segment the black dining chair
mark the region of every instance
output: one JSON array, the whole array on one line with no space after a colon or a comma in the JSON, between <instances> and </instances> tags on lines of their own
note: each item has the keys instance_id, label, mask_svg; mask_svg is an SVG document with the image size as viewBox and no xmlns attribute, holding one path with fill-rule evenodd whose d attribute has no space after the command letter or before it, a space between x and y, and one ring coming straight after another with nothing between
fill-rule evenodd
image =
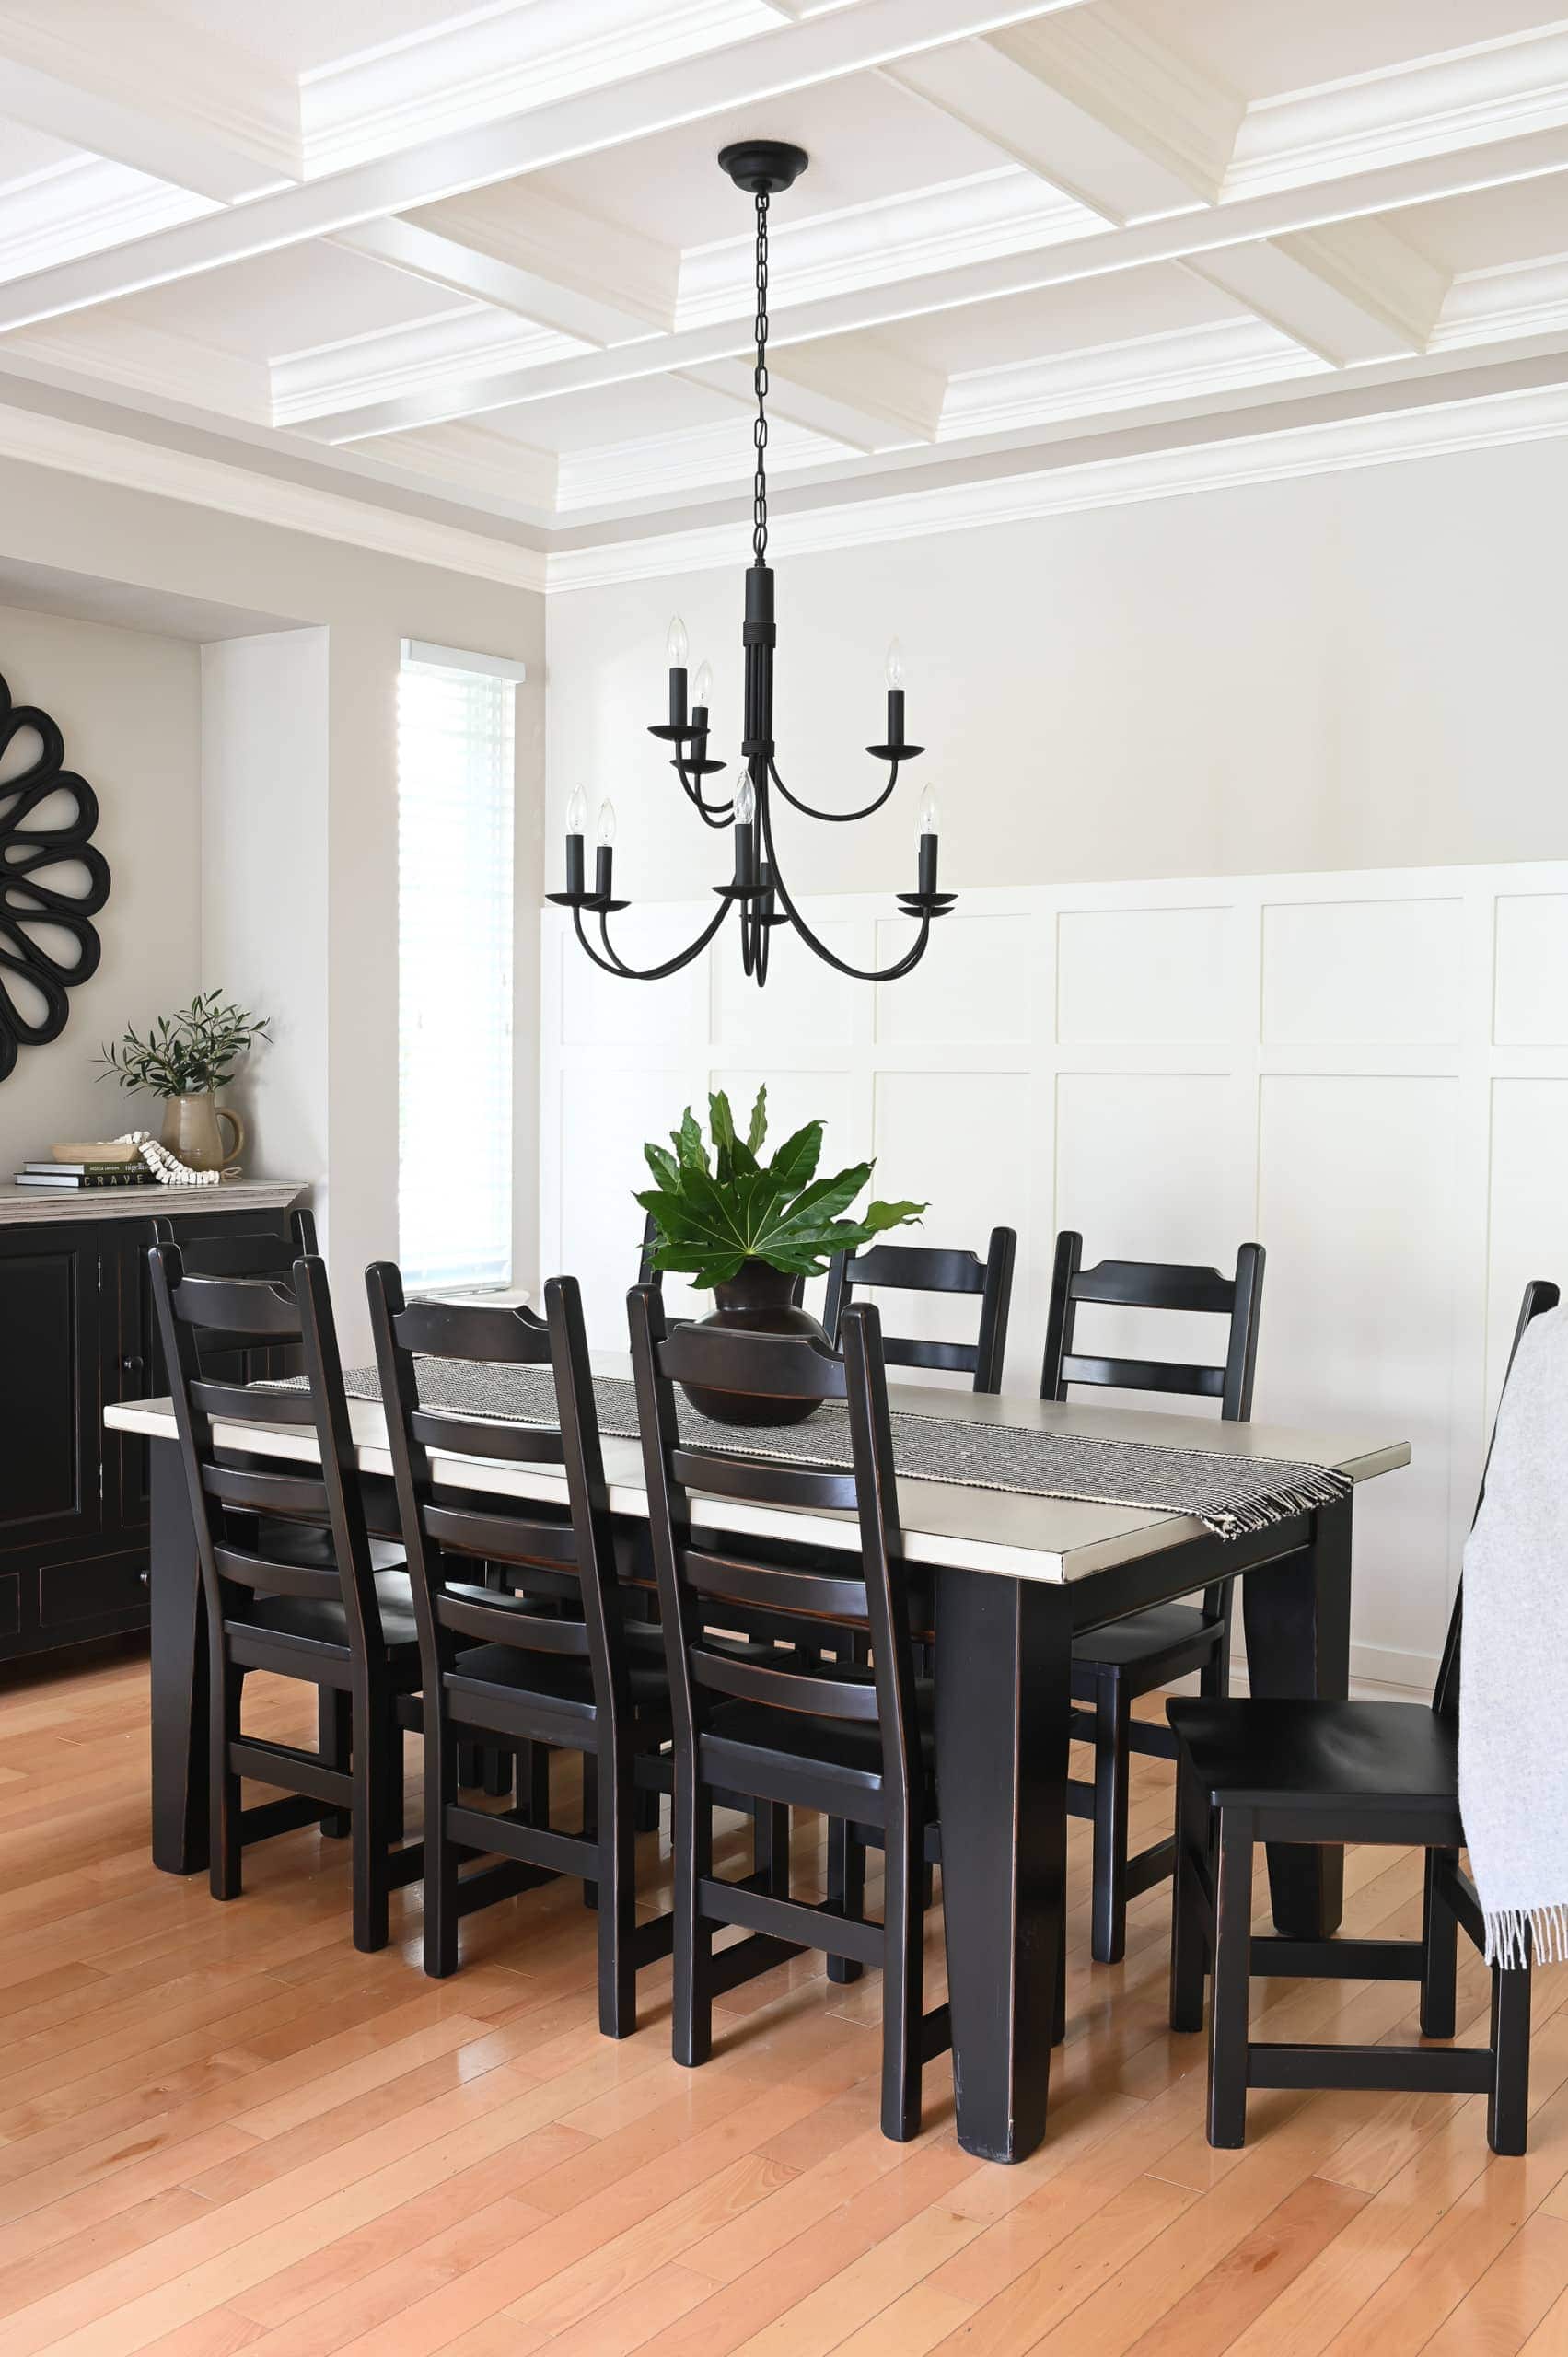
<instances>
[{"instance_id":1,"label":"black dining chair","mask_svg":"<svg viewBox=\"0 0 1568 2357\"><path fill-rule=\"evenodd\" d=\"M221 1900L239 1896L243 1847L310 1823L337 1831L346 1815L353 1842L353 1933L355 1948L375 1952L388 1944L389 1893L421 1873L420 1846L397 1849L402 1834L402 1728L414 1722L402 1708L421 1679L417 1630L401 1549L384 1549L368 1536L325 1268L314 1256L295 1262L292 1288L262 1279L188 1276L179 1245L155 1244L148 1258L200 1564L209 1638L210 1889ZM298 1679L333 1699L321 1712L322 1744L315 1754L242 1733L244 1677L256 1668ZM256 1390L203 1374L201 1338L217 1333L259 1345L293 1344L304 1353L307 1392ZM319 1464L226 1462L214 1429L223 1420L311 1429ZM242 1777L279 1788L288 1797L242 1808Z\"/></svg>"},{"instance_id":2,"label":"black dining chair","mask_svg":"<svg viewBox=\"0 0 1568 2357\"><path fill-rule=\"evenodd\" d=\"M1432 1703L1174 1699L1167 1708L1179 1747L1176 1885L1172 1935L1170 2018L1173 2031L1202 2028L1205 1964L1212 1966L1207 2125L1210 2144L1227 2149L1244 2144L1249 2087L1383 2089L1487 2095L1487 2142L1498 2154L1523 2154L1527 2134L1531 1976L1527 1934L1523 1966L1493 1966L1489 2042L1483 2047L1296 2044L1252 2040L1249 2022L1251 1978L1273 1975L1419 1982L1422 2038L1451 2040L1457 2026L1457 1929L1484 1950L1484 1924L1473 1884L1458 1864L1465 1836L1458 1798L1458 1730L1462 1669L1462 1591L1457 1596ZM1251 1933L1253 1845L1276 1839L1296 1843L1419 1845L1425 1852L1423 1930L1418 1939L1289 1938ZM1526 1286L1509 1364L1531 1319L1559 1304L1559 1285L1539 1279Z\"/></svg>"},{"instance_id":3,"label":"black dining chair","mask_svg":"<svg viewBox=\"0 0 1568 2357\"><path fill-rule=\"evenodd\" d=\"M1240 1246L1233 1276L1197 1265L1111 1260L1084 1270L1082 1236L1069 1229L1057 1237L1040 1397L1064 1401L1073 1384L1217 1399L1222 1421L1246 1420L1250 1414L1266 1253L1257 1242ZM1233 1581L1224 1579L1204 1590L1201 1605L1176 1603L1155 1607L1084 1633L1074 1642L1073 1735L1095 1747L1094 1781L1069 1783L1069 1811L1094 1824L1091 1954L1097 1962L1114 1963L1124 1955L1127 1903L1173 1872L1174 1845L1165 1839L1131 1859L1128 1854L1129 1767L1131 1752L1174 1759L1175 1743L1167 1726L1131 1715L1133 1701L1194 1671L1206 1696L1228 1693ZM1087 1353L1076 1348L1077 1312L1084 1304L1208 1315L1227 1321L1222 1362L1202 1364Z\"/></svg>"},{"instance_id":4,"label":"black dining chair","mask_svg":"<svg viewBox=\"0 0 1568 2357\"><path fill-rule=\"evenodd\" d=\"M297 1206L290 1212L288 1237L264 1231L221 1235L200 1232L187 1237L180 1248L186 1275L268 1280L291 1288L296 1260L319 1254L314 1215L307 1206ZM254 1341L247 1348L238 1338L219 1334L203 1335L200 1345L208 1373L234 1373L244 1383L298 1373L299 1353ZM161 1213L152 1220L154 1241L173 1246L178 1240L173 1218Z\"/></svg>"},{"instance_id":5,"label":"black dining chair","mask_svg":"<svg viewBox=\"0 0 1568 2357\"><path fill-rule=\"evenodd\" d=\"M978 1332L973 1343L886 1336L882 1347L885 1364L971 1376L975 1392L995 1394L1001 1389L1016 1246L1016 1230L998 1226L992 1231L983 1262L972 1251L878 1243L856 1254L835 1254L829 1271L823 1324L830 1341L837 1344L842 1318L857 1287L978 1297L980 1304Z\"/></svg>"},{"instance_id":6,"label":"black dining chair","mask_svg":"<svg viewBox=\"0 0 1568 2357\"><path fill-rule=\"evenodd\" d=\"M809 1339L667 1326L656 1289L639 1285L629 1301L641 1433L668 1659L675 1740L674 2057L689 2066L708 2059L714 1996L805 1947L883 1967L882 2130L900 2142L919 2132L922 2064L951 2044L947 2005L924 2009L922 1888L925 1832L935 1817L930 1688L915 1676L877 1312L858 1304L843 1314L842 1359ZM816 1905L789 1897L786 1874L768 1887L714 1875L713 1808L724 1791L878 1827L887 1851L882 1924L832 1895ZM849 1469L681 1444L675 1384L712 1385L736 1394L846 1401L854 1464ZM703 1542L692 1518L707 1500L856 1513L861 1553L800 1567L758 1557L732 1534ZM802 1632L858 1627L869 1639L870 1666L787 1654L738 1659L717 1645L709 1626L730 1608L759 1608ZM723 1925L738 1925L749 1937L715 1954L713 1933Z\"/></svg>"},{"instance_id":7,"label":"black dining chair","mask_svg":"<svg viewBox=\"0 0 1568 2357\"><path fill-rule=\"evenodd\" d=\"M624 1617L579 1291L570 1276L548 1281L543 1320L526 1307L406 1301L399 1269L383 1261L366 1271L371 1318L423 1660L425 1808L424 1970L439 1979L458 1968L459 1919L475 1909L563 1874L580 1877L598 1901L599 2027L617 2038L635 2029L637 1969L670 1952L670 1918L636 1921L633 1796L639 1770L668 1785L671 1716L660 1632ZM552 1369L555 1424L538 1425L422 1404L416 1356L423 1361ZM459 1744L500 1742L526 1752L531 1764L527 1804L500 1816L463 1805L458 1792ZM432 1450L501 1468L563 1468L570 1504L566 1518L528 1501L434 1482ZM551 1827L548 1763L552 1747L583 1755L587 1807L580 1835ZM485 1566L498 1567L521 1587L484 1585ZM499 1866L471 1865L483 1853L498 1855Z\"/></svg>"}]
</instances>

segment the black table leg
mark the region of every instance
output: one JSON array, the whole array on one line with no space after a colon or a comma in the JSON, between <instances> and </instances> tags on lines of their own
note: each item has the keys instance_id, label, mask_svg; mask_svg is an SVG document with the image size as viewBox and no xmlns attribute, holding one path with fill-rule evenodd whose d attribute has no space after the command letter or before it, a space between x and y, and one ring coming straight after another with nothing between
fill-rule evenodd
<instances>
[{"instance_id":1,"label":"black table leg","mask_svg":"<svg viewBox=\"0 0 1568 2357\"><path fill-rule=\"evenodd\" d=\"M1348 1695L1352 1564L1353 1499L1349 1496L1315 1515L1310 1546L1242 1582L1249 1691L1256 1696L1342 1700ZM1342 1914L1343 1852L1339 1848L1274 1843L1269 1845L1270 1885L1274 1922L1281 1933L1302 1938L1327 1938L1337 1929Z\"/></svg>"},{"instance_id":2,"label":"black table leg","mask_svg":"<svg viewBox=\"0 0 1568 2357\"><path fill-rule=\"evenodd\" d=\"M1026 2158L1045 2134L1060 1943L1063 1935L1072 1636L1068 1596L1060 1585L938 1569L935 1612L936 1769L958 2133L963 2148L982 2158L1011 2163Z\"/></svg>"},{"instance_id":3,"label":"black table leg","mask_svg":"<svg viewBox=\"0 0 1568 2357\"><path fill-rule=\"evenodd\" d=\"M205 1868L208 1853L207 1690L208 1654L203 1598L183 1466L176 1440L150 1440L150 1585L152 1776L152 1852L155 1864L168 1873L191 1874Z\"/></svg>"}]
</instances>

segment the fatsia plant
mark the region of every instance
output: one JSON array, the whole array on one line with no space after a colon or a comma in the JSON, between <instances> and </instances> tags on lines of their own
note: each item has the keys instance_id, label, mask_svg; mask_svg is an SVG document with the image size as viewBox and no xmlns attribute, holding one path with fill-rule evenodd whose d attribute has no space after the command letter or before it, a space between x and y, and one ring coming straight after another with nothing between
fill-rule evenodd
<instances>
[{"instance_id":1,"label":"fatsia plant","mask_svg":"<svg viewBox=\"0 0 1568 2357\"><path fill-rule=\"evenodd\" d=\"M797 1276L820 1275L837 1251L857 1249L881 1232L919 1219L925 1203L870 1202L857 1218L843 1216L871 1178L873 1163L865 1161L827 1178L815 1177L822 1148L823 1123L817 1120L796 1132L765 1164L761 1157L766 1132L766 1087L760 1087L745 1137L737 1132L728 1098L722 1091L709 1097L713 1157L689 1106L668 1149L650 1143L643 1150L657 1185L634 1198L654 1217L657 1238L655 1269L688 1275L700 1289L727 1283L749 1259Z\"/></svg>"}]
</instances>

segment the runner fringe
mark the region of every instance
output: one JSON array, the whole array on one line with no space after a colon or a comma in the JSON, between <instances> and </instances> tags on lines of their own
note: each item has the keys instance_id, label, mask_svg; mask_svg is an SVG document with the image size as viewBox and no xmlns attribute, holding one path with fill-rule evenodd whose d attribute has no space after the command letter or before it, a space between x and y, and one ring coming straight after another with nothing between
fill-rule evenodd
<instances>
[{"instance_id":1,"label":"runner fringe","mask_svg":"<svg viewBox=\"0 0 1568 2357\"><path fill-rule=\"evenodd\" d=\"M1484 1919L1486 1965L1518 1969L1527 1968L1532 1961L1543 1964L1568 1962L1568 1901L1550 1905L1487 1910Z\"/></svg>"}]
</instances>

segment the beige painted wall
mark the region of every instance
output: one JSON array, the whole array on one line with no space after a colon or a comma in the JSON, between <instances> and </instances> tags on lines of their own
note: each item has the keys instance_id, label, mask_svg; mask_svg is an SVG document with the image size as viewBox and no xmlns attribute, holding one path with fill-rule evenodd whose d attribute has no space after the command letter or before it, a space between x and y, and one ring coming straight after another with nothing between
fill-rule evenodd
<instances>
[{"instance_id":1,"label":"beige painted wall","mask_svg":"<svg viewBox=\"0 0 1568 2357\"><path fill-rule=\"evenodd\" d=\"M132 1125L157 1126L146 1098L131 1098L98 1077L97 1051L103 1041L192 996L201 981L201 756L199 650L161 635L0 607L0 668L17 702L35 703L56 718L64 733L66 762L94 786L101 809L95 841L110 863L112 889L95 923L103 946L100 965L90 980L71 992L67 1027L54 1042L20 1050L16 1070L0 1087L0 1182L6 1183L24 1160L46 1156L55 1140L115 1134Z\"/></svg>"},{"instance_id":2,"label":"beige painted wall","mask_svg":"<svg viewBox=\"0 0 1568 2357\"><path fill-rule=\"evenodd\" d=\"M279 960L324 953L326 960L325 1062L315 1081L323 1167L284 1174L316 1181L332 1172L329 1251L345 1351L366 1348L361 1272L366 1262L396 1248L396 678L403 635L524 660L530 675L518 702L517 973L528 978L519 1009L517 1078L519 1282L531 1281L536 1213L528 1180L537 1167L537 1023L531 991L537 969L544 601L535 593L99 482L6 461L0 464L0 552L13 559L280 617L327 631L325 869L319 904L308 914L285 893L265 918L275 929ZM187 648L192 739L195 743L196 649ZM257 1150L264 1166L276 1160L260 1132ZM0 1101L0 1122L8 1120L11 1083ZM195 981L194 932L186 944Z\"/></svg>"},{"instance_id":3,"label":"beige painted wall","mask_svg":"<svg viewBox=\"0 0 1568 2357\"><path fill-rule=\"evenodd\" d=\"M786 524L777 529L780 642L776 727L784 777L815 800L852 807L878 772L859 749L881 736L883 652L896 631L906 656L910 734L932 749L885 814L856 828L824 830L785 812L788 871L807 889L896 889L912 883L918 795L928 780L941 795L944 882L955 887L1545 858L1568 852L1568 812L1558 771L1568 585L1547 519L1568 507L1568 442L1556 440L789 559ZM549 875L556 884L564 800L576 782L618 807L617 886L634 897L672 897L719 873L725 855L687 813L646 724L663 716L665 622L677 608L716 673L714 754L733 761L739 716L742 530L735 568L550 598Z\"/></svg>"}]
</instances>

